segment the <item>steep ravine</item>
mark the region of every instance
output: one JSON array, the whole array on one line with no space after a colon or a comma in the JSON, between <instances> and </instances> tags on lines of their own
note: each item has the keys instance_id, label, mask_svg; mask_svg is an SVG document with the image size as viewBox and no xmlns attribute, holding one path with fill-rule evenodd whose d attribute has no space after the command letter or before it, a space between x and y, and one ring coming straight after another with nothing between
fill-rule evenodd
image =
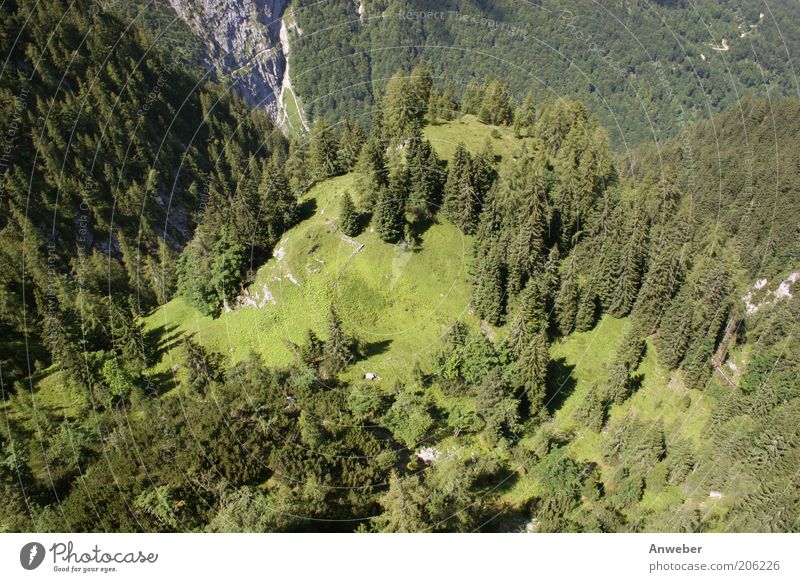
<instances>
[{"instance_id":1,"label":"steep ravine","mask_svg":"<svg viewBox=\"0 0 800 582\"><path fill-rule=\"evenodd\" d=\"M233 85L252 107L266 108L273 120L286 130L287 117L284 113L282 95L285 90L292 90L288 75L288 30L282 19L289 0L241 0L222 2L211 0L168 0L176 13L194 32L204 45L206 66L214 71L219 78L235 82Z\"/></svg>"}]
</instances>

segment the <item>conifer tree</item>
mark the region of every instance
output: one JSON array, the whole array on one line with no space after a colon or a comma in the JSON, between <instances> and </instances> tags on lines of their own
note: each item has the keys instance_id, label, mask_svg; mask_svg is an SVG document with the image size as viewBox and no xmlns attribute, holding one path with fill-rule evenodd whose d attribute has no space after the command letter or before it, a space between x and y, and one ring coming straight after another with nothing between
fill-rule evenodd
<instances>
[{"instance_id":1,"label":"conifer tree","mask_svg":"<svg viewBox=\"0 0 800 582\"><path fill-rule=\"evenodd\" d=\"M409 175L410 191L407 210L417 220L432 217L436 212L441 201L440 195L441 185L441 171L438 157L428 141L424 139L418 133L409 140L407 155L407 162Z\"/></svg>"},{"instance_id":2,"label":"conifer tree","mask_svg":"<svg viewBox=\"0 0 800 582\"><path fill-rule=\"evenodd\" d=\"M341 232L348 236L356 236L359 230L358 215L351 196L349 192L345 192L342 197L339 220Z\"/></svg>"},{"instance_id":3,"label":"conifer tree","mask_svg":"<svg viewBox=\"0 0 800 582\"><path fill-rule=\"evenodd\" d=\"M344 369L352 363L354 359L353 341L345 334L341 320L335 309L331 306L329 311L328 332L328 337L325 343L324 353L332 373L337 373Z\"/></svg>"},{"instance_id":4,"label":"conifer tree","mask_svg":"<svg viewBox=\"0 0 800 582\"><path fill-rule=\"evenodd\" d=\"M500 437L503 431L515 431L518 423L517 400L511 396L509 389L505 381L500 367L494 367L485 377L478 390L476 397L476 410L478 415L485 423L485 432L492 442Z\"/></svg>"},{"instance_id":5,"label":"conifer tree","mask_svg":"<svg viewBox=\"0 0 800 582\"><path fill-rule=\"evenodd\" d=\"M420 532L428 530L426 505L428 498L428 494L418 475L413 475L400 477L393 471L390 476L388 490L377 500L384 511L372 519L378 531L391 533L396 532Z\"/></svg>"},{"instance_id":6,"label":"conifer tree","mask_svg":"<svg viewBox=\"0 0 800 582\"><path fill-rule=\"evenodd\" d=\"M460 109L463 113L472 114L477 114L481 106L485 89L483 85L474 78L468 82L461 98Z\"/></svg>"},{"instance_id":7,"label":"conifer tree","mask_svg":"<svg viewBox=\"0 0 800 582\"><path fill-rule=\"evenodd\" d=\"M335 175L339 172L338 143L338 138L333 128L325 117L320 117L313 124L310 135L309 160L313 177L317 179L323 179Z\"/></svg>"},{"instance_id":8,"label":"conifer tree","mask_svg":"<svg viewBox=\"0 0 800 582\"><path fill-rule=\"evenodd\" d=\"M606 406L601 392L596 384L592 384L589 388L584 398L576 409L575 414L576 420L584 425L590 430L597 432L601 431L605 423L606 413Z\"/></svg>"},{"instance_id":9,"label":"conifer tree","mask_svg":"<svg viewBox=\"0 0 800 582\"><path fill-rule=\"evenodd\" d=\"M516 364L515 384L522 389L529 403L529 409L532 416L537 415L544 405L547 393L547 368L549 361L549 345L546 332L544 328L532 335L528 344L523 347L520 357Z\"/></svg>"},{"instance_id":10,"label":"conifer tree","mask_svg":"<svg viewBox=\"0 0 800 582\"><path fill-rule=\"evenodd\" d=\"M519 138L532 136L536 120L536 108L532 93L528 92L522 104L515 110L513 126L515 136Z\"/></svg>"},{"instance_id":11,"label":"conifer tree","mask_svg":"<svg viewBox=\"0 0 800 582\"><path fill-rule=\"evenodd\" d=\"M471 173L471 158L463 143L459 143L451 160L444 192L443 211L448 218L466 234L474 234L478 222L480 207L478 200L478 194L474 188Z\"/></svg>"},{"instance_id":12,"label":"conifer tree","mask_svg":"<svg viewBox=\"0 0 800 582\"><path fill-rule=\"evenodd\" d=\"M494 80L489 83L484 93L478 113L479 120L483 123L495 125L506 125L512 122L513 116L513 105L508 85L498 80Z\"/></svg>"},{"instance_id":13,"label":"conifer tree","mask_svg":"<svg viewBox=\"0 0 800 582\"><path fill-rule=\"evenodd\" d=\"M384 242L395 243L399 241L404 233L407 190L407 175L405 169L398 169L391 176L389 186L380 193L373 218L376 230L379 236Z\"/></svg>"},{"instance_id":14,"label":"conifer tree","mask_svg":"<svg viewBox=\"0 0 800 582\"><path fill-rule=\"evenodd\" d=\"M347 172L353 169L358 159L360 151L367 140L367 136L361 124L348 118L345 121L339 138L337 155L338 167L341 171Z\"/></svg>"},{"instance_id":15,"label":"conifer tree","mask_svg":"<svg viewBox=\"0 0 800 582\"><path fill-rule=\"evenodd\" d=\"M379 140L372 138L364 146L360 153L356 168L357 175L356 180L356 186L359 205L366 210L371 210L377 202L380 192L388 186L388 169L383 146Z\"/></svg>"},{"instance_id":16,"label":"conifer tree","mask_svg":"<svg viewBox=\"0 0 800 582\"><path fill-rule=\"evenodd\" d=\"M591 330L595 326L597 311L597 299L591 281L581 290L575 324L575 331L584 332Z\"/></svg>"},{"instance_id":17,"label":"conifer tree","mask_svg":"<svg viewBox=\"0 0 800 582\"><path fill-rule=\"evenodd\" d=\"M571 265L562 281L555 300L556 320L557 327L560 333L565 336L572 332L575 326L578 309L578 287L574 271L574 267Z\"/></svg>"},{"instance_id":18,"label":"conifer tree","mask_svg":"<svg viewBox=\"0 0 800 582\"><path fill-rule=\"evenodd\" d=\"M505 268L503 260L505 252L504 246L499 240L497 236L493 236L476 247L476 256L473 264L472 283L472 304L479 316L495 326L504 324L506 299L505 288Z\"/></svg>"}]
</instances>

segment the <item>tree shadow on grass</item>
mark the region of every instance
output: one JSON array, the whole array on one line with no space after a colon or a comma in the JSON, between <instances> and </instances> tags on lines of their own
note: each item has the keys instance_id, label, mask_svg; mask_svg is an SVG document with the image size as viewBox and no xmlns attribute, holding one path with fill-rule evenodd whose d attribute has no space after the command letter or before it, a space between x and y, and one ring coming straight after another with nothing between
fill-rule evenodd
<instances>
[{"instance_id":1,"label":"tree shadow on grass","mask_svg":"<svg viewBox=\"0 0 800 582\"><path fill-rule=\"evenodd\" d=\"M568 364L564 357L549 361L547 375L547 398L545 404L548 410L551 414L561 408L566 400L575 390L577 383L572 374L575 367Z\"/></svg>"},{"instance_id":2,"label":"tree shadow on grass","mask_svg":"<svg viewBox=\"0 0 800 582\"><path fill-rule=\"evenodd\" d=\"M365 359L374 356L384 353L388 350L393 340L381 340L383 341L372 342L366 343L361 346L361 351Z\"/></svg>"},{"instance_id":3,"label":"tree shadow on grass","mask_svg":"<svg viewBox=\"0 0 800 582\"><path fill-rule=\"evenodd\" d=\"M166 324L143 332L143 339L145 352L151 360L147 363L151 366L161 361L163 355L178 345L179 341L182 336L182 332L176 332L177 325Z\"/></svg>"},{"instance_id":4,"label":"tree shadow on grass","mask_svg":"<svg viewBox=\"0 0 800 582\"><path fill-rule=\"evenodd\" d=\"M317 202L316 198L309 198L299 203L297 207L298 218L297 223L310 219L316 214Z\"/></svg>"}]
</instances>

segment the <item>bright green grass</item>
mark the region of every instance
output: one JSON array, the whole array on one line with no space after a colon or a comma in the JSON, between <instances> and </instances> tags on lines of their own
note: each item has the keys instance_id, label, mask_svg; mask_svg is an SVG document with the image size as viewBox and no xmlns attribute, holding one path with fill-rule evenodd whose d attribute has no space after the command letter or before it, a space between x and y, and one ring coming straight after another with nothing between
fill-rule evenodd
<instances>
[{"instance_id":1,"label":"bright green grass","mask_svg":"<svg viewBox=\"0 0 800 582\"><path fill-rule=\"evenodd\" d=\"M146 327L177 325L177 331L193 334L204 344L238 361L251 350L261 354L269 365L286 365L293 357L285 342L301 343L308 328L325 337L329 305L335 305L347 330L362 341L369 356L356 364L350 375L375 372L388 379L408 379L416 361L424 361L450 323L459 317L468 319L467 240L449 223L434 225L422 235L421 248L416 252L381 242L370 227L354 240L364 245L361 251L341 237L337 225L341 194L352 186L352 175L329 180L311 189L305 198L316 200L316 215L287 233L277 246L275 257L259 270L250 291L263 292L265 285L275 301L260 308L251 307L224 314L217 319L202 316L179 298L169 302L146 319Z\"/></svg>"},{"instance_id":2,"label":"bright green grass","mask_svg":"<svg viewBox=\"0 0 800 582\"><path fill-rule=\"evenodd\" d=\"M342 239L337 225L341 196L347 189L352 192L354 176L350 174L318 183L303 197L303 202L316 205L314 216L287 232L275 249L275 257L259 269L250 291L263 293L265 286L274 300L259 308L246 308L227 313L216 319L204 317L178 297L145 318L147 329L162 326L175 332L194 334L201 343L228 356L234 361L241 359L251 350L261 354L268 365L288 365L293 356L286 342L302 343L308 328L325 337L329 305L334 305L342 317L346 329L365 343L367 358L358 362L347 376L354 377L373 372L383 376L388 384L395 379L408 380L416 362L424 365L441 336L455 319L476 320L468 314L469 288L467 275L469 240L445 219L422 233L420 249L411 250L382 242L369 226L356 239L364 248L355 254L356 247ZM426 128L426 133L441 156L446 158L460 140L479 150L492 129L467 116L462 120ZM497 154L504 155L513 150L510 136L492 140ZM177 361L177 354L167 353L157 369L162 372Z\"/></svg>"},{"instance_id":3,"label":"bright green grass","mask_svg":"<svg viewBox=\"0 0 800 582\"><path fill-rule=\"evenodd\" d=\"M573 420L575 408L582 402L592 384L603 386L609 375L608 367L630 324L628 319L618 319L605 315L593 330L583 333L576 333L554 344L551 349L551 358L567 371L575 383L565 382L566 399L554 414L553 425L560 432L574 435L568 446L570 454L576 461L598 463L605 479L609 477L608 468L603 460L602 449L605 434L590 431ZM671 438L685 438L699 444L702 430L708 420L714 398L705 393L686 389L677 374L673 379L658 363L652 343L648 342L647 352L635 374L642 374L641 386L631 398L620 406L612 406L608 412L610 426L623 421L631 409L641 422L663 422L668 445ZM678 489L669 487L657 492L647 491L643 500L643 509L656 510L679 503L684 499ZM522 478L503 499L515 505L520 505L535 495L537 486L533 478L528 475ZM533 434L522 439L522 446L532 442Z\"/></svg>"},{"instance_id":4,"label":"bright green grass","mask_svg":"<svg viewBox=\"0 0 800 582\"><path fill-rule=\"evenodd\" d=\"M512 157L522 143L515 137L509 128L498 127L499 137L491 137L493 127L482 124L472 115L465 115L459 119L434 125L429 125L424 128L423 134L432 144L438 155L444 160L450 160L458 144L462 141L472 154L483 151L485 143L490 143L494 153L504 159Z\"/></svg>"},{"instance_id":5,"label":"bright green grass","mask_svg":"<svg viewBox=\"0 0 800 582\"><path fill-rule=\"evenodd\" d=\"M284 98L284 106L288 121L288 128L293 136L297 137L302 135L304 132L304 127L301 116L301 104L298 97L295 94L293 90L288 90Z\"/></svg>"}]
</instances>

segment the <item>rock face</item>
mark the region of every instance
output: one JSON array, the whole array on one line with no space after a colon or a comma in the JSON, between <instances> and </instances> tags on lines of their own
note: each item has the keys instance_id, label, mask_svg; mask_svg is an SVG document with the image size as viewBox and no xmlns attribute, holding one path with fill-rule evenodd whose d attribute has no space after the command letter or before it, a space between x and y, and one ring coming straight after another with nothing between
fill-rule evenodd
<instances>
[{"instance_id":1,"label":"rock face","mask_svg":"<svg viewBox=\"0 0 800 582\"><path fill-rule=\"evenodd\" d=\"M280 123L281 117L280 106L282 89L287 69L286 48L282 50L280 35L283 14L289 0L230 0L222 2L215 0L170 0L171 5L179 17L187 23L204 44L207 67L213 70L222 81L232 82L237 91L252 106L266 109L272 118Z\"/></svg>"}]
</instances>

